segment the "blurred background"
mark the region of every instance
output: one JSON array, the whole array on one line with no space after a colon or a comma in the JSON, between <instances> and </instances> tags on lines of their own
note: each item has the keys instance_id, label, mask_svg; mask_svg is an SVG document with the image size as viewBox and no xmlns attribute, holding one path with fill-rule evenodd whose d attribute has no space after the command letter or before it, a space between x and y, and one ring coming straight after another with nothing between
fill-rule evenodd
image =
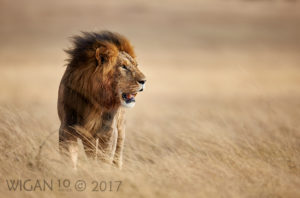
<instances>
[{"instance_id":1,"label":"blurred background","mask_svg":"<svg viewBox=\"0 0 300 198\"><path fill-rule=\"evenodd\" d=\"M185 192L191 195L196 192L202 195L196 184L212 181L202 188L208 195L234 195L243 195L248 184L257 192L250 195L271 195L263 193L259 190L263 183L270 193L277 189L277 195L300 195L295 186L300 182L295 176L299 174L299 150L300 88L300 2L296 0L187 0L183 1L155 0L100 1L96 0L73 1L69 0L30 0L18 1L0 0L0 106L28 113L37 120L46 124L49 130L56 130L59 126L56 108L58 86L64 71L67 57L63 50L71 46L69 38L83 31L96 31L107 30L119 32L127 37L135 47L138 61L141 69L148 77L146 91L138 95L136 107L128 111L128 139L127 154L130 150L130 142L143 148L144 143L139 144L130 133L145 136L159 146L158 159L164 159L162 152L169 156L175 148L186 149L185 141L195 140L189 151L193 155L182 157L180 166L191 171L183 173L173 172L163 174L164 178L173 177L178 179L171 182L163 180L168 186L170 192L178 192L177 186L181 186L180 179L190 185L185 187ZM251 150L263 155L260 159L269 166L261 165L257 166L258 170L247 170L245 159L240 159L241 164L236 166L230 165L223 169L222 149L228 150L233 149L231 154L237 157L236 150L243 149L246 144ZM275 131L279 142L268 152L256 144L263 133L265 138L262 142L274 142ZM219 160L219 169L212 173L207 173L216 161L205 165L207 153ZM216 141L220 147L208 147L209 141ZM181 134L179 139L169 139L169 135ZM145 147L145 151L152 153L153 147ZM153 163L143 161L150 170ZM165 168L158 169L157 179ZM285 150L287 144L292 145L289 151ZM135 158L128 153L127 160ZM288 166L289 162L294 163L293 169ZM291 138L281 143L283 137ZM167 161L165 165L169 167L172 161ZM279 170L282 174L274 179ZM241 170L241 175L235 174L237 170ZM254 167L259 164L255 159ZM238 143L247 139L247 143ZM291 183L282 178L289 178ZM277 184L283 188L275 188ZM265 179L259 177L265 174ZM226 191L227 187L233 191Z\"/></svg>"},{"instance_id":2,"label":"blurred background","mask_svg":"<svg viewBox=\"0 0 300 198\"><path fill-rule=\"evenodd\" d=\"M246 98L267 96L271 98L279 95L287 99L299 93L300 33L300 7L297 1L270 0L266 1L238 1L234 0L220 1L134 1L98 1L94 0L78 1L61 0L57 1L44 1L30 0L13 2L8 0L0 0L0 44L0 86L1 90L0 101L1 105L15 105L25 108L32 108L43 109L43 113L52 118L56 117L55 113L58 84L64 70L66 55L63 50L71 46L69 37L78 34L82 31L92 31L109 30L118 32L128 37L134 46L142 69L148 76L148 90L139 97L150 99L149 105L173 102L187 103L191 100L208 100L221 95L223 99L237 100L242 97ZM138 103L138 108L144 105Z\"/></svg>"}]
</instances>

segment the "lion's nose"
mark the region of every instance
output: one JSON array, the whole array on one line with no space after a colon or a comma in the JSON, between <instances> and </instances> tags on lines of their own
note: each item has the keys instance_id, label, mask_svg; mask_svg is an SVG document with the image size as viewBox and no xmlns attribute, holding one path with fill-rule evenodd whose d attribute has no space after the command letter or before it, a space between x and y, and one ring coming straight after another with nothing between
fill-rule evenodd
<instances>
[{"instance_id":1,"label":"lion's nose","mask_svg":"<svg viewBox=\"0 0 300 198\"><path fill-rule=\"evenodd\" d=\"M145 84L146 80L138 80L139 86L140 84L140 88L139 92L143 91L145 87Z\"/></svg>"},{"instance_id":2,"label":"lion's nose","mask_svg":"<svg viewBox=\"0 0 300 198\"><path fill-rule=\"evenodd\" d=\"M146 81L147 80L142 80L138 81L139 84L144 85Z\"/></svg>"}]
</instances>

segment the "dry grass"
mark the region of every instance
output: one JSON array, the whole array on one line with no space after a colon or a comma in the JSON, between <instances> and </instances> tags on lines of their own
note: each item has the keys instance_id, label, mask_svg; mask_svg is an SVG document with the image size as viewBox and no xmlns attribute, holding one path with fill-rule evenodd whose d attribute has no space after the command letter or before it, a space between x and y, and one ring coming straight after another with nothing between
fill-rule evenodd
<instances>
[{"instance_id":1,"label":"dry grass","mask_svg":"<svg viewBox=\"0 0 300 198\"><path fill-rule=\"evenodd\" d=\"M3 0L1 23L3 28L1 32L0 63L0 172L1 176L0 185L1 197L196 197L300 197L300 173L300 117L299 20L298 3L287 1L238 1L219 2L203 1L199 2L189 1L170 6L169 2L129 2L121 4L90 1L71 3L66 0L45 5L32 0L27 4L17 6ZM148 78L146 91L138 96L136 107L128 111L127 127L124 162L124 168L120 171L100 162L87 160L81 148L78 171L71 169L68 161L61 158L57 150L58 129L59 125L56 110L56 104L58 84L62 74L65 55L61 49L68 46L66 37L80 30L92 30L95 26L99 29L112 29L127 35L135 44L141 68ZM9 192L5 179L39 179L54 180L54 190L43 192ZM92 180L103 181L123 181L118 192L92 192ZM72 192L63 192L58 190L58 179L70 179ZM73 184L79 179L84 179L87 183L87 189L83 192L77 192ZM19 18L25 19L20 23Z\"/></svg>"},{"instance_id":2,"label":"dry grass","mask_svg":"<svg viewBox=\"0 0 300 198\"><path fill-rule=\"evenodd\" d=\"M77 172L69 168L70 164L60 158L57 149L57 133L49 130L49 126L41 124L39 118L34 118L27 113L21 113L6 109L1 109L2 118L0 123L1 139L1 163L0 171L3 178L1 189L5 196L18 197L22 194L30 196L55 195L81 196L85 194L89 196L98 196L99 192L92 192L92 180L119 180L123 182L119 192L106 192L104 196L139 197L183 197L296 197L300 195L298 187L300 183L299 158L299 128L298 119L300 114L292 109L300 103L291 100L288 104L278 101L271 103L263 101L248 101L235 103L212 99L195 107L195 102L189 101L189 105L184 106L184 112L176 111L169 112L172 107L176 106L175 102L161 108L164 112L159 115L143 113L135 115L129 123L126 143L124 169L121 171L110 168L101 163L88 161L81 152L79 168ZM56 180L67 178L74 182L78 179L83 179L90 184L84 193L78 194L69 192L63 193L56 190L50 193L13 193L8 191L5 179L12 179L42 178ZM139 123L136 127L134 123Z\"/></svg>"}]
</instances>

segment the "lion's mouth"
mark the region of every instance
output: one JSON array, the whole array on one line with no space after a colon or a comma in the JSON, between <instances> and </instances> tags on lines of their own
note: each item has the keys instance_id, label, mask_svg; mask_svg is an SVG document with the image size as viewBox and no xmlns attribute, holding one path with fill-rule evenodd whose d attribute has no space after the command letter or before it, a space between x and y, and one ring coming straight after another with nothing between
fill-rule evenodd
<instances>
[{"instance_id":1,"label":"lion's mouth","mask_svg":"<svg viewBox=\"0 0 300 198\"><path fill-rule=\"evenodd\" d=\"M134 102L135 102L135 96L138 94L136 93L132 93L134 94L128 93L122 93L122 99L128 104Z\"/></svg>"}]
</instances>

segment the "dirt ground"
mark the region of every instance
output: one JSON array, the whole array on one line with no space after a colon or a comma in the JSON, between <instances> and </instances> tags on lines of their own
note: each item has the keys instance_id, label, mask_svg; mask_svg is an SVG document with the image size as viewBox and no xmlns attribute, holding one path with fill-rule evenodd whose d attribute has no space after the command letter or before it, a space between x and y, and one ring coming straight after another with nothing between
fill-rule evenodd
<instances>
[{"instance_id":1,"label":"dirt ground","mask_svg":"<svg viewBox=\"0 0 300 198\"><path fill-rule=\"evenodd\" d=\"M157 1L98 1L94 0L76 1L64 0L40 1L36 0L16 1L0 0L0 7L0 160L0 197L171 197L300 197L300 88L300 5L298 1L249 1L225 0L201 1ZM117 170L102 163L88 160L81 149L78 170L74 171L57 153L57 143L59 122L56 107L58 86L65 67L67 57L63 50L71 46L69 37L82 31L94 31L109 30L119 32L130 39L135 48L140 67L147 77L147 85L145 91L137 96L137 105L127 112L127 126L123 170ZM38 187L30 191L23 189L9 190L10 181L18 179L24 181L30 179L26 185L35 187L38 181L53 181L53 189L42 191ZM80 192L76 187L77 180L85 180L86 188ZM69 186L58 186L65 180L70 182ZM101 182L108 186L105 190L98 188ZM116 181L121 181L118 191ZM107 189L111 183L112 190Z\"/></svg>"}]
</instances>

